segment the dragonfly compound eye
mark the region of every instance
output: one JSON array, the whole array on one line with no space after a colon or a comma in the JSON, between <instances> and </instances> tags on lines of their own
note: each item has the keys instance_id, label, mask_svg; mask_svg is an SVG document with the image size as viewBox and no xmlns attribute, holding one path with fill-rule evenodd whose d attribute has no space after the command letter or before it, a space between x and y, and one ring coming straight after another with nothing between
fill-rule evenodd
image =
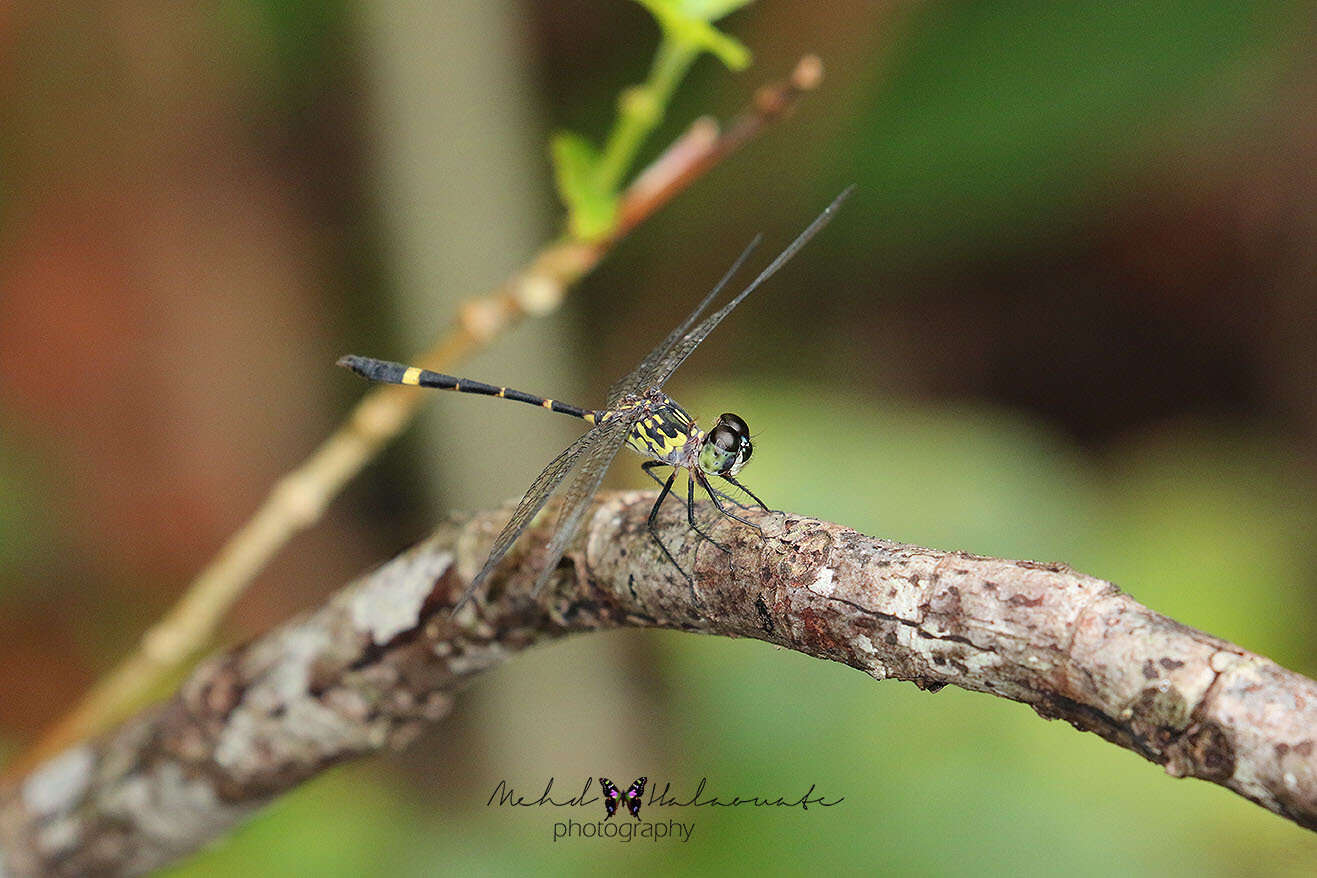
<instances>
[{"instance_id":1,"label":"dragonfly compound eye","mask_svg":"<svg viewBox=\"0 0 1317 878\"><path fill-rule=\"evenodd\" d=\"M718 424L711 432L711 441L722 451L734 453L739 449L742 441L742 436L726 425Z\"/></svg>"},{"instance_id":2,"label":"dragonfly compound eye","mask_svg":"<svg viewBox=\"0 0 1317 878\"><path fill-rule=\"evenodd\" d=\"M749 458L750 441L749 428L745 421L734 413L723 413L719 418L712 432L713 439L721 449L735 453L742 453L744 457Z\"/></svg>"},{"instance_id":3,"label":"dragonfly compound eye","mask_svg":"<svg viewBox=\"0 0 1317 878\"><path fill-rule=\"evenodd\" d=\"M717 423L728 427L741 436L747 438L749 437L749 428L745 421L737 415L733 413L724 413L720 415Z\"/></svg>"}]
</instances>

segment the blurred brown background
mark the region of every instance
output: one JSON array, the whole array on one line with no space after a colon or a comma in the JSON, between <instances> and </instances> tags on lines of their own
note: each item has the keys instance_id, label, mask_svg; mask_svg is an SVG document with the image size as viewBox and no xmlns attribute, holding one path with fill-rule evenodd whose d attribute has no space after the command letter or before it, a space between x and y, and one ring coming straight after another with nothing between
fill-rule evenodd
<instances>
[{"instance_id":1,"label":"blurred brown background","mask_svg":"<svg viewBox=\"0 0 1317 878\"><path fill-rule=\"evenodd\" d=\"M828 79L795 115L700 183L622 244L551 319L523 324L460 372L589 405L684 314L757 230L780 247L847 183L860 188L835 224L713 336L669 386L701 419L737 410L757 434L747 482L772 505L833 519L882 536L990 554L1061 559L1119 584L1152 607L1315 675L1314 450L1317 446L1317 86L1311 2L1132 3L759 2L720 22L755 52L755 65L736 76L706 57L679 91L649 158L700 113L727 117L807 51L822 55ZM313 449L363 387L331 364L345 351L402 359L424 345L461 301L501 280L558 230L545 141L560 126L602 136L619 89L644 77L657 31L640 5L612 0L549 3L235 0L212 4L51 1L0 8L0 747L13 754L128 650L285 470ZM665 859L664 869L874 867L933 873L1046 869L1060 859L1075 872L1309 873L1317 846L1307 834L1216 788L1168 779L1133 757L1004 703L948 690L935 698L757 645L627 631L541 650L488 677L437 732L400 757L341 770L299 792L188 868L214 872L430 873L463 867L573 871L587 862ZM227 639L256 635L422 535L446 509L488 506L520 492L577 426L483 400L445 397L262 576L232 617ZM648 774L689 785L705 774L730 793L797 793L812 783L847 796L846 812L700 814L689 846L551 845L546 815L484 808L494 782ZM625 459L615 484L646 484Z\"/></svg>"}]
</instances>

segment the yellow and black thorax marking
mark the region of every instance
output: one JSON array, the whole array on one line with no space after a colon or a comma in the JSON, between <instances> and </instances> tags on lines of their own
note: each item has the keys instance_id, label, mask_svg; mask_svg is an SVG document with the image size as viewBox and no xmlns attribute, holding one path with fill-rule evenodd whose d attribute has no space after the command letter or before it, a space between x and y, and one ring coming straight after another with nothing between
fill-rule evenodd
<instances>
[{"instance_id":1,"label":"yellow and black thorax marking","mask_svg":"<svg viewBox=\"0 0 1317 878\"><path fill-rule=\"evenodd\" d=\"M687 446L692 438L699 439L701 432L690 415L679 405L665 395L657 399L647 399L636 403L645 408L646 412L636 423L627 437L627 445L640 454L670 463L686 465Z\"/></svg>"}]
</instances>

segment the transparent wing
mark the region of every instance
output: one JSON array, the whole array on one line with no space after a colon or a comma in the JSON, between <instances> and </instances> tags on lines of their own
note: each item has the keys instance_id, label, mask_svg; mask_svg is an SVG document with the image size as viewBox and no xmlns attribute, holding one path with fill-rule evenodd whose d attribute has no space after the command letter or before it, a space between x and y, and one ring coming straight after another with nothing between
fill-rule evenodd
<instances>
[{"instance_id":1,"label":"transparent wing","mask_svg":"<svg viewBox=\"0 0 1317 878\"><path fill-rule=\"evenodd\" d=\"M676 328L657 346L651 351L637 367L614 383L610 389L607 398L607 408L614 408L617 402L628 393L640 392L654 384L651 380L655 367L690 328L706 308L738 271L762 239L762 235L756 235L730 268L681 325Z\"/></svg>"},{"instance_id":2,"label":"transparent wing","mask_svg":"<svg viewBox=\"0 0 1317 878\"><path fill-rule=\"evenodd\" d=\"M604 423L601 428L609 431L604 438L597 440L585 454L585 460L565 491L554 533L547 547L543 566L532 591L538 597L560 560L599 488L612 461L625 441L626 437L643 413L643 408L637 407Z\"/></svg>"},{"instance_id":3,"label":"transparent wing","mask_svg":"<svg viewBox=\"0 0 1317 878\"><path fill-rule=\"evenodd\" d=\"M471 581L453 609L461 608L503 558L545 504L554 491L588 449L612 434L608 428L612 422L606 422L589 430L553 459L534 481L495 540L485 563L479 572Z\"/></svg>"},{"instance_id":4,"label":"transparent wing","mask_svg":"<svg viewBox=\"0 0 1317 878\"><path fill-rule=\"evenodd\" d=\"M828 207L739 294L725 306L708 317L660 356L652 368L645 386L661 387L679 366L737 305L782 267L830 221L841 204L853 191L855 187L851 186L838 195Z\"/></svg>"}]
</instances>

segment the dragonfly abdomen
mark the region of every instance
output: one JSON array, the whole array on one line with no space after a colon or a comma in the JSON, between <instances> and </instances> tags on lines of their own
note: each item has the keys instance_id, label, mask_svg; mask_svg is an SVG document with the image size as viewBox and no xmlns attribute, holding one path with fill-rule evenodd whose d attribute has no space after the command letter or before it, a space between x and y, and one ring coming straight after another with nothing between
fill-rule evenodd
<instances>
[{"instance_id":1,"label":"dragonfly abdomen","mask_svg":"<svg viewBox=\"0 0 1317 878\"><path fill-rule=\"evenodd\" d=\"M444 374L405 364L354 355L341 357L337 364L369 380L382 383L414 386L490 396L526 403L593 422L593 412L563 402L514 389Z\"/></svg>"}]
</instances>

